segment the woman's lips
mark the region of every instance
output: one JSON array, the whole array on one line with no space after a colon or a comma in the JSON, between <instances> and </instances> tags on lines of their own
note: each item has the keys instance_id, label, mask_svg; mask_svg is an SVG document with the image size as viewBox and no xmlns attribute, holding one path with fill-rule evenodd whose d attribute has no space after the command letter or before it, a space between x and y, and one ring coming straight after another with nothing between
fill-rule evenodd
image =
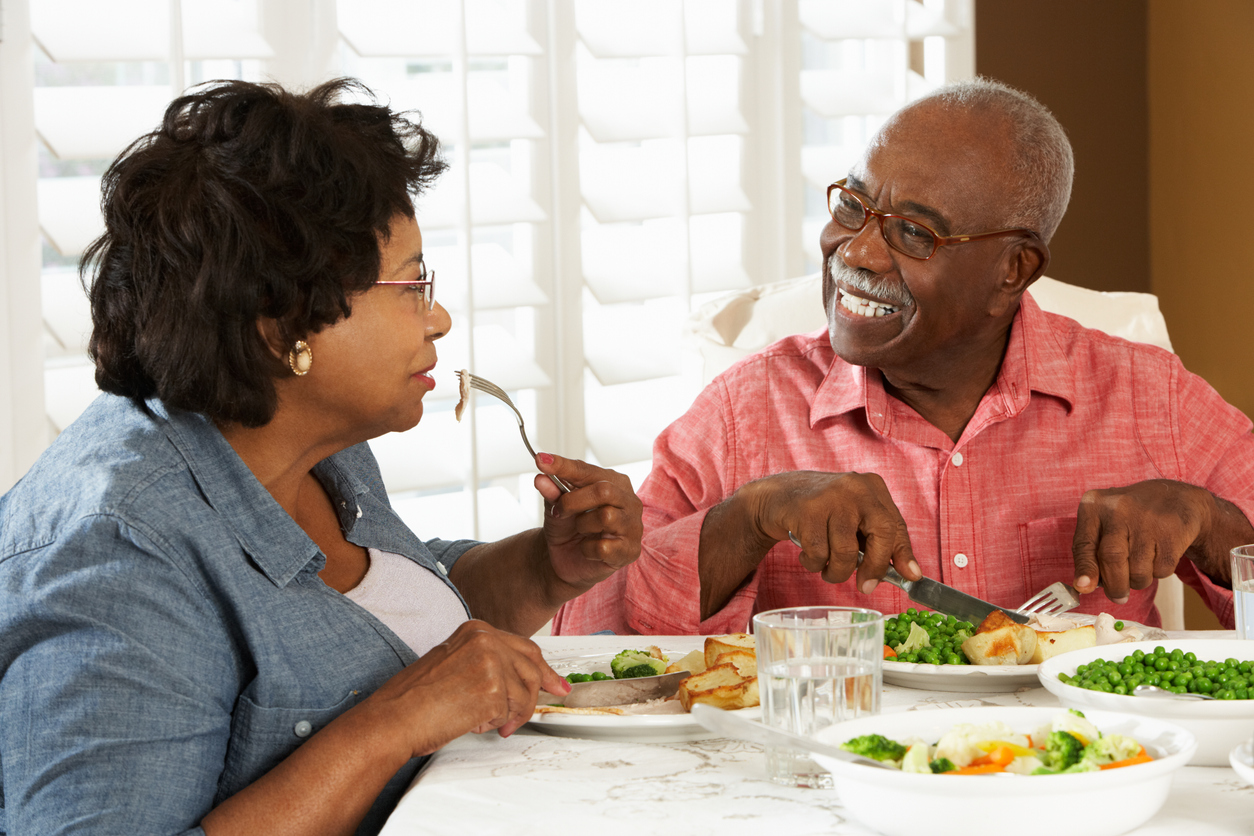
<instances>
[{"instance_id":1,"label":"woman's lips","mask_svg":"<svg viewBox=\"0 0 1254 836\"><path fill-rule=\"evenodd\" d=\"M434 378L430 373L434 368L434 366L414 374L412 377L419 380L424 383L429 390L436 388L436 382Z\"/></svg>"}]
</instances>

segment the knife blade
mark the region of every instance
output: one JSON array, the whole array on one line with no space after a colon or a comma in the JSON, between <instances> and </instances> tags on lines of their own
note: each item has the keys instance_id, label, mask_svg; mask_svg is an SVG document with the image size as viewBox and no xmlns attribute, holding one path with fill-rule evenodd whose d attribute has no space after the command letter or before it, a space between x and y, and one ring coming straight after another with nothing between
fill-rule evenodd
<instances>
[{"instance_id":1,"label":"knife blade","mask_svg":"<svg viewBox=\"0 0 1254 836\"><path fill-rule=\"evenodd\" d=\"M1020 624L1026 624L1030 618L1014 610L1002 608L982 600L935 580L924 577L917 581L908 581L890 566L883 579L906 592L909 599L933 610L978 625L994 610L1000 610L1012 620Z\"/></svg>"},{"instance_id":2,"label":"knife blade","mask_svg":"<svg viewBox=\"0 0 1254 836\"><path fill-rule=\"evenodd\" d=\"M677 692L680 682L692 674L687 671L680 671L656 676L623 679L611 679L572 683L570 693L563 698L541 693L540 704L561 704L571 708L600 707L634 704L672 696Z\"/></svg>"},{"instance_id":3,"label":"knife blade","mask_svg":"<svg viewBox=\"0 0 1254 836\"><path fill-rule=\"evenodd\" d=\"M1016 623L1025 624L1031 619L1017 611L998 607L940 582L924 577L917 581L906 580L890 565L883 579L906 592L909 599L933 610L978 625L994 610L1000 610ZM799 548L804 547L790 529L788 538ZM864 556L859 552L859 564Z\"/></svg>"}]
</instances>

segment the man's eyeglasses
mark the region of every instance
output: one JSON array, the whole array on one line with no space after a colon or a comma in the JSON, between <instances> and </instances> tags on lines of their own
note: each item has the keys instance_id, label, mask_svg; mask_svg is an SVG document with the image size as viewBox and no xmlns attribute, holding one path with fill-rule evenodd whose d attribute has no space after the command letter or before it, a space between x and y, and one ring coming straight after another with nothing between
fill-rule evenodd
<instances>
[{"instance_id":1,"label":"man's eyeglasses","mask_svg":"<svg viewBox=\"0 0 1254 836\"><path fill-rule=\"evenodd\" d=\"M846 178L828 186L827 196L829 211L834 221L846 229L856 232L862 229L872 216L879 222L882 236L891 248L912 258L923 260L929 260L940 247L1011 234L1026 234L1039 239L1037 232L1024 228L1011 228L976 234L953 236L943 236L920 221L905 216L881 212L866 205L858 195L845 187Z\"/></svg>"},{"instance_id":2,"label":"man's eyeglasses","mask_svg":"<svg viewBox=\"0 0 1254 836\"><path fill-rule=\"evenodd\" d=\"M419 313L431 310L434 299L435 269L428 271L424 261L419 261L419 267L420 271L418 280L410 281L377 281L375 285L400 285L412 289L415 297L415 304Z\"/></svg>"}]
</instances>

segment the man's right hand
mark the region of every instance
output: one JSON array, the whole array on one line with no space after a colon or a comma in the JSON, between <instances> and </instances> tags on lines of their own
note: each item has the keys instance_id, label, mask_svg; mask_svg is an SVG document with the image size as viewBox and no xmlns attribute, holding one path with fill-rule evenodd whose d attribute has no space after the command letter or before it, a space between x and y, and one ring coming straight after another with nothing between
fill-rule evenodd
<instances>
[{"instance_id":1,"label":"man's right hand","mask_svg":"<svg viewBox=\"0 0 1254 836\"><path fill-rule=\"evenodd\" d=\"M876 474L797 471L775 475L744 485L732 497L708 513L701 533L701 607L703 619L720 609L776 542L788 540L790 532L801 544L800 562L805 569L819 574L829 583L843 583L856 573L858 588L865 593L872 592L891 564L908 580L917 580L923 575L912 553L907 527L882 478Z\"/></svg>"}]
</instances>

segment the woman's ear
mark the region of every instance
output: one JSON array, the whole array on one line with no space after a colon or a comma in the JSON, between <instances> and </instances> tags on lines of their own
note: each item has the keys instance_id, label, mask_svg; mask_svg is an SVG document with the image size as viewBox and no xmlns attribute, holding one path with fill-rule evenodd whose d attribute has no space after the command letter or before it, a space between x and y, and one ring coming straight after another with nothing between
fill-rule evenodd
<instances>
[{"instance_id":1,"label":"woman's ear","mask_svg":"<svg viewBox=\"0 0 1254 836\"><path fill-rule=\"evenodd\" d=\"M287 355L293 346L286 344L282 334L282 330L279 326L278 320L266 317L258 317L256 324L260 336L274 357L286 363Z\"/></svg>"}]
</instances>

